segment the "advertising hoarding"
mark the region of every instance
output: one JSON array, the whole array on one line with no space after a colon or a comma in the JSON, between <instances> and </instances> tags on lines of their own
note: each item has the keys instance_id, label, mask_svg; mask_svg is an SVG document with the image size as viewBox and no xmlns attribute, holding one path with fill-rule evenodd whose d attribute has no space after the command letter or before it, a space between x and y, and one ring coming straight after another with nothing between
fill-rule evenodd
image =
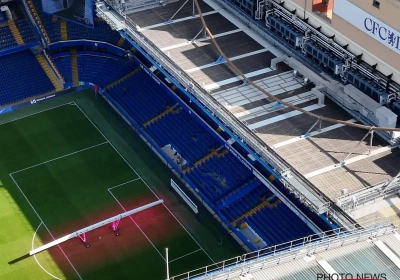
<instances>
[{"instance_id":1,"label":"advertising hoarding","mask_svg":"<svg viewBox=\"0 0 400 280\"><path fill-rule=\"evenodd\" d=\"M379 20L347 0L335 0L334 5L334 13L359 29L368 35L386 46L400 55L400 32Z\"/></svg>"}]
</instances>

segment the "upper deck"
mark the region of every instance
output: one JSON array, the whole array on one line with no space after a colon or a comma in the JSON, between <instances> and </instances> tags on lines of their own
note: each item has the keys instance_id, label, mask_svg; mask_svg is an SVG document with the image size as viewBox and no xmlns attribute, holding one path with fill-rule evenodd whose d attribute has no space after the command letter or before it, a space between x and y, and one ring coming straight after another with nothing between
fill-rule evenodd
<instances>
[{"instance_id":1,"label":"upper deck","mask_svg":"<svg viewBox=\"0 0 400 280\"><path fill-rule=\"evenodd\" d=\"M193 17L193 4L189 2L169 21L184 2L180 1L128 15L141 28L141 32L164 52L189 75L269 146L274 149L287 163L333 200L340 196L342 188L353 192L389 179L400 171L399 148L393 149L377 137L373 138L371 153L368 157L369 137L357 146L367 131L343 125L323 122L320 131L318 126L313 129L309 137L302 137L316 122L315 118L281 106L268 100L267 96L250 85L243 85L242 81L224 62L219 60L220 55L202 29L202 25L196 9ZM212 0L198 1L209 29L224 53L247 77L278 98L291 103L315 114L356 123L353 118L326 97L322 104L312 91L313 84L304 84L302 80L295 77L291 68L284 63L274 70L270 68L272 59L283 54L280 50L250 29ZM344 166L336 165L351 153Z\"/></svg>"}]
</instances>

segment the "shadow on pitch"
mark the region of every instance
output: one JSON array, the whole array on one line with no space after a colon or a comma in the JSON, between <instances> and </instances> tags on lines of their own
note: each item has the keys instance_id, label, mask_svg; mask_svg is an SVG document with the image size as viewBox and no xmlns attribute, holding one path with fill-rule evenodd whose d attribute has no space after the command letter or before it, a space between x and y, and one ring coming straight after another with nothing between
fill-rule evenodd
<instances>
[{"instance_id":1,"label":"shadow on pitch","mask_svg":"<svg viewBox=\"0 0 400 280\"><path fill-rule=\"evenodd\" d=\"M24 255L13 260L7 263L10 265L14 264L28 258L33 256L34 255L29 255L29 253L25 255Z\"/></svg>"}]
</instances>

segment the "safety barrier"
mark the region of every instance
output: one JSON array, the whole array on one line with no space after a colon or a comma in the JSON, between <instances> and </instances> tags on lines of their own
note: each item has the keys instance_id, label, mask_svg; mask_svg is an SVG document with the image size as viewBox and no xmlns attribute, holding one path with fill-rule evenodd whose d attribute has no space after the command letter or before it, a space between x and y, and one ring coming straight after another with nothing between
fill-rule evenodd
<instances>
[{"instance_id":1,"label":"safety barrier","mask_svg":"<svg viewBox=\"0 0 400 280\"><path fill-rule=\"evenodd\" d=\"M351 229L339 228L325 232L289 242L269 247L220 262L171 277L170 280L197 279L203 279L226 280L277 265L282 263L301 258L342 246L393 233L398 230L399 222L397 218L394 222L392 218L376 219L372 220L362 228L358 228L354 224Z\"/></svg>"}]
</instances>

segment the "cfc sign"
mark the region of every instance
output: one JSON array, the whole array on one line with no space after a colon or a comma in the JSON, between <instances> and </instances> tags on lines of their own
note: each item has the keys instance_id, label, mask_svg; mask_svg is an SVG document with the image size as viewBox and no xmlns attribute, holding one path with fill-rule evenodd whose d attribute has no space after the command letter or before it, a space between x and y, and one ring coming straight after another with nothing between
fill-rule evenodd
<instances>
[{"instance_id":1,"label":"cfc sign","mask_svg":"<svg viewBox=\"0 0 400 280\"><path fill-rule=\"evenodd\" d=\"M386 24L379 20L375 18L363 10L353 4L347 0L335 0L334 7L334 13L338 16L342 18L356 27L368 35L386 46L400 55L400 32L392 28Z\"/></svg>"}]
</instances>

